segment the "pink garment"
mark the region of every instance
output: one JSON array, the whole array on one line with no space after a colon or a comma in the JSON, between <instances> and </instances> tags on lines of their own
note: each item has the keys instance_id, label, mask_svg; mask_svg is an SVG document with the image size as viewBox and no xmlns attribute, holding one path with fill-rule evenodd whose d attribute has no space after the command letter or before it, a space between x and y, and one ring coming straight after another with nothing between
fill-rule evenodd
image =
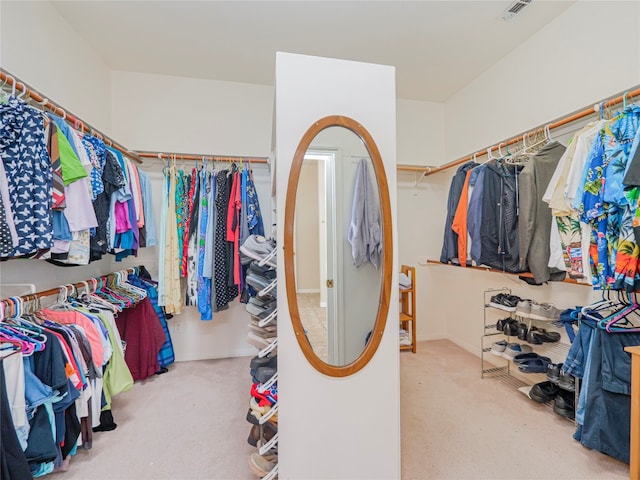
<instances>
[{"instance_id":1,"label":"pink garment","mask_svg":"<svg viewBox=\"0 0 640 480\"><path fill-rule=\"evenodd\" d=\"M227 216L227 240L234 243L233 263L234 285L240 285L241 281L241 271L239 253L240 221L241 199L240 174L236 172L233 178L231 191L229 201Z\"/></svg>"},{"instance_id":2,"label":"pink garment","mask_svg":"<svg viewBox=\"0 0 640 480\"><path fill-rule=\"evenodd\" d=\"M65 310L58 310L42 309L42 316L47 319L63 324L76 324L83 328L86 337L91 347L91 353L93 362L97 369L101 370L103 363L103 347L100 333L94 323L81 313L75 310L63 311Z\"/></svg>"},{"instance_id":3,"label":"pink garment","mask_svg":"<svg viewBox=\"0 0 640 480\"><path fill-rule=\"evenodd\" d=\"M116 233L124 233L132 229L130 221L128 201L122 202L115 201L114 212L116 227Z\"/></svg>"},{"instance_id":4,"label":"pink garment","mask_svg":"<svg viewBox=\"0 0 640 480\"><path fill-rule=\"evenodd\" d=\"M75 181L65 186L66 207L64 210L64 214L69 226L71 232L75 232L90 229L98 226L98 224L91 198L87 177Z\"/></svg>"}]
</instances>

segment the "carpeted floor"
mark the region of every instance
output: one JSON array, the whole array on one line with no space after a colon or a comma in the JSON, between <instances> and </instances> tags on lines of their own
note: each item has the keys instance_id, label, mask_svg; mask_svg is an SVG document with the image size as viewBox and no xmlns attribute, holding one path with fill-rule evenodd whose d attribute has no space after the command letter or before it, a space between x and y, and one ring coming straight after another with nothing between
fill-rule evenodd
<instances>
[{"instance_id":1,"label":"carpeted floor","mask_svg":"<svg viewBox=\"0 0 640 480\"><path fill-rule=\"evenodd\" d=\"M537 479L571 480L628 479L628 466L585 448L572 439L573 424L527 398L513 387L492 379L480 379L479 359L447 341L432 341L418 343L418 353L402 352L401 358L402 476L403 480L494 480ZM249 471L248 458L255 449L247 444L246 439L250 428L245 419L249 394L248 357L178 363L168 373L137 384L129 391L113 399L113 412L118 428L111 432L94 433L92 451L81 450L72 458L69 471L53 477L76 480L191 479L250 480L257 478Z\"/></svg>"}]
</instances>

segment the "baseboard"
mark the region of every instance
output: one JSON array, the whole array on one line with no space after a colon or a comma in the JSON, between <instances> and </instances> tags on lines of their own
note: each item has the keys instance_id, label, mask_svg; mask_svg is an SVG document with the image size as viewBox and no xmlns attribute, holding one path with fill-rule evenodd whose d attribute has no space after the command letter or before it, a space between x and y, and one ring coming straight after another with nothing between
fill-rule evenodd
<instances>
[{"instance_id":1,"label":"baseboard","mask_svg":"<svg viewBox=\"0 0 640 480\"><path fill-rule=\"evenodd\" d=\"M297 293L301 294L312 293L320 293L320 289L299 289L298 288Z\"/></svg>"}]
</instances>

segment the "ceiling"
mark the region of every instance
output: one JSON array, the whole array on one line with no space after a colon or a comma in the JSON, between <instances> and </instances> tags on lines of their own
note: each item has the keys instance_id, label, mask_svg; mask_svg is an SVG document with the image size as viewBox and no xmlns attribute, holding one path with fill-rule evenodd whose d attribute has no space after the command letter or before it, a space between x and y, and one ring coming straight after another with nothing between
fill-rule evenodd
<instances>
[{"instance_id":1,"label":"ceiling","mask_svg":"<svg viewBox=\"0 0 640 480\"><path fill-rule=\"evenodd\" d=\"M443 102L572 5L573 1L535 0L511 21L497 19L513 0L439 1L268 1L52 1L53 5L74 30L89 43L110 69L267 85L274 84L275 52L280 51L396 66L397 93L399 98Z\"/></svg>"}]
</instances>

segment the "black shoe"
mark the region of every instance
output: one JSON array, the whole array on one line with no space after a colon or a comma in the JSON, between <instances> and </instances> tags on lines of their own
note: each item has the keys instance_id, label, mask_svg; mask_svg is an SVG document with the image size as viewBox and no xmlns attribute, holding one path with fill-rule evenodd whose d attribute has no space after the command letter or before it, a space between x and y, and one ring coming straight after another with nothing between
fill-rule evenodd
<instances>
[{"instance_id":1,"label":"black shoe","mask_svg":"<svg viewBox=\"0 0 640 480\"><path fill-rule=\"evenodd\" d=\"M548 332L543 329L533 330L533 329L528 332L527 338L527 342L529 343L538 345L544 343L554 343L559 341L561 337L559 333L555 332Z\"/></svg>"},{"instance_id":2,"label":"black shoe","mask_svg":"<svg viewBox=\"0 0 640 480\"><path fill-rule=\"evenodd\" d=\"M250 363L250 370L253 375L256 370L260 367L268 366L269 367L277 367L277 355L273 356L269 356L261 357L257 356L253 357Z\"/></svg>"},{"instance_id":3,"label":"black shoe","mask_svg":"<svg viewBox=\"0 0 640 480\"><path fill-rule=\"evenodd\" d=\"M569 392L575 392L575 378L571 374L567 373L562 370L560 370L559 374L558 385L560 388Z\"/></svg>"},{"instance_id":4,"label":"black shoe","mask_svg":"<svg viewBox=\"0 0 640 480\"><path fill-rule=\"evenodd\" d=\"M518 334L518 323L516 320L510 319L508 320L510 321L506 321L504 325L503 333L508 336L512 336L516 337Z\"/></svg>"},{"instance_id":5,"label":"black shoe","mask_svg":"<svg viewBox=\"0 0 640 480\"><path fill-rule=\"evenodd\" d=\"M553 409L555 413L562 416L567 418L574 419L575 417L575 401L574 394L560 389L556 395Z\"/></svg>"},{"instance_id":6,"label":"black shoe","mask_svg":"<svg viewBox=\"0 0 640 480\"><path fill-rule=\"evenodd\" d=\"M505 317L507 318L499 319L496 323L496 329L501 332L503 332L505 327L506 323L513 321L514 320L510 318L512 317Z\"/></svg>"},{"instance_id":7,"label":"black shoe","mask_svg":"<svg viewBox=\"0 0 640 480\"><path fill-rule=\"evenodd\" d=\"M516 312L517 303L522 299L514 295L503 294L501 293L491 297L489 304L492 307L511 312Z\"/></svg>"},{"instance_id":8,"label":"black shoe","mask_svg":"<svg viewBox=\"0 0 640 480\"><path fill-rule=\"evenodd\" d=\"M526 341L527 339L528 329L527 324L523 323L520 323L518 327L518 332L517 336L519 340Z\"/></svg>"},{"instance_id":9,"label":"black shoe","mask_svg":"<svg viewBox=\"0 0 640 480\"><path fill-rule=\"evenodd\" d=\"M558 393L559 389L558 387L549 381L545 381L533 385L529 393L530 398L540 403L546 403L554 399Z\"/></svg>"},{"instance_id":10,"label":"black shoe","mask_svg":"<svg viewBox=\"0 0 640 480\"><path fill-rule=\"evenodd\" d=\"M546 374L549 381L557 385L559 381L561 369L563 364L561 363L557 363L559 364L550 364L548 367L547 372Z\"/></svg>"}]
</instances>

